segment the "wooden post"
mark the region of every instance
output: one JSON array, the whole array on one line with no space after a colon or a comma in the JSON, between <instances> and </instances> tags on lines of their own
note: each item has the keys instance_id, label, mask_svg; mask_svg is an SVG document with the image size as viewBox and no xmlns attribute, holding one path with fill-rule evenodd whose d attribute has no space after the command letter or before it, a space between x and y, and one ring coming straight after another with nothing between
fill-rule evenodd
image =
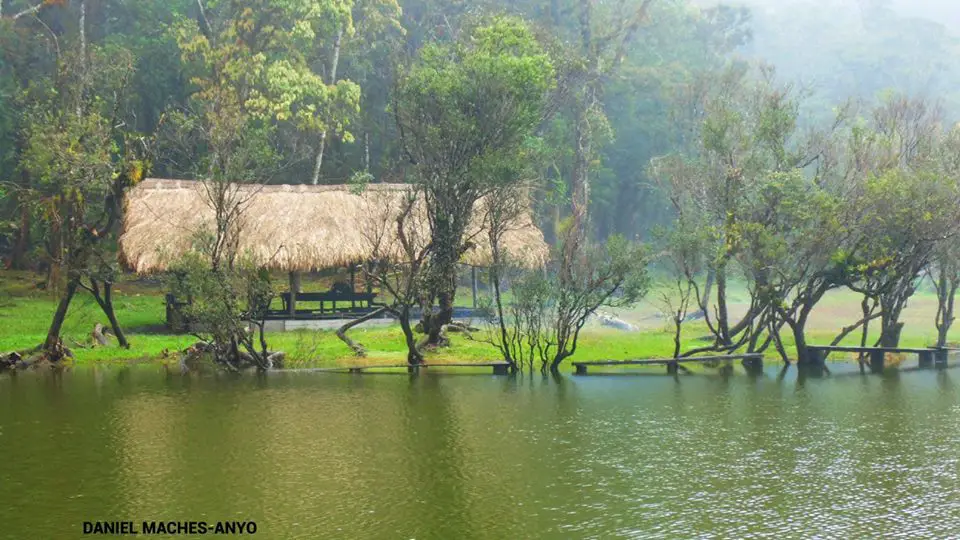
<instances>
[{"instance_id":1,"label":"wooden post","mask_svg":"<svg viewBox=\"0 0 960 540\"><path fill-rule=\"evenodd\" d=\"M509 375L509 365L505 363L500 364L493 364L493 371L494 375Z\"/></svg>"},{"instance_id":2,"label":"wooden post","mask_svg":"<svg viewBox=\"0 0 960 540\"><path fill-rule=\"evenodd\" d=\"M473 308L476 309L477 307L477 282L476 267L471 265L471 274L472 296L472 300Z\"/></svg>"},{"instance_id":3,"label":"wooden post","mask_svg":"<svg viewBox=\"0 0 960 540\"><path fill-rule=\"evenodd\" d=\"M351 264L350 267L351 291L351 293L356 294L355 277L355 265ZM351 299L351 310L355 310L356 306L355 301L352 297Z\"/></svg>"},{"instance_id":4,"label":"wooden post","mask_svg":"<svg viewBox=\"0 0 960 540\"><path fill-rule=\"evenodd\" d=\"M288 307L288 313L291 318L295 318L296 314L296 299L297 295L300 291L301 285L301 276L299 272L294 271L289 273L290 299Z\"/></svg>"},{"instance_id":5,"label":"wooden post","mask_svg":"<svg viewBox=\"0 0 960 540\"><path fill-rule=\"evenodd\" d=\"M934 350L930 350L918 353L919 359L919 368L929 368L933 367Z\"/></svg>"},{"instance_id":6,"label":"wooden post","mask_svg":"<svg viewBox=\"0 0 960 540\"><path fill-rule=\"evenodd\" d=\"M677 375L679 370L679 366L678 361L674 360L667 363L667 373L670 375Z\"/></svg>"},{"instance_id":7,"label":"wooden post","mask_svg":"<svg viewBox=\"0 0 960 540\"><path fill-rule=\"evenodd\" d=\"M874 350L870 352L870 368L873 373L879 373L883 371L885 366L885 355L884 351L880 350Z\"/></svg>"},{"instance_id":8,"label":"wooden post","mask_svg":"<svg viewBox=\"0 0 960 540\"><path fill-rule=\"evenodd\" d=\"M762 374L763 370L763 358L761 357L747 356L742 360L742 364L746 371L750 374Z\"/></svg>"},{"instance_id":9,"label":"wooden post","mask_svg":"<svg viewBox=\"0 0 960 540\"><path fill-rule=\"evenodd\" d=\"M948 363L948 359L949 351L945 348L941 348L936 350L935 357L935 365L938 367L945 367Z\"/></svg>"},{"instance_id":10,"label":"wooden post","mask_svg":"<svg viewBox=\"0 0 960 540\"><path fill-rule=\"evenodd\" d=\"M372 291L372 286L371 275L373 271L373 263L369 261L366 263L367 269L367 273L365 274L365 278L366 292L371 295Z\"/></svg>"},{"instance_id":11,"label":"wooden post","mask_svg":"<svg viewBox=\"0 0 960 540\"><path fill-rule=\"evenodd\" d=\"M583 375L587 374L587 366L583 364L574 364L574 365L576 369L576 374L579 375Z\"/></svg>"}]
</instances>

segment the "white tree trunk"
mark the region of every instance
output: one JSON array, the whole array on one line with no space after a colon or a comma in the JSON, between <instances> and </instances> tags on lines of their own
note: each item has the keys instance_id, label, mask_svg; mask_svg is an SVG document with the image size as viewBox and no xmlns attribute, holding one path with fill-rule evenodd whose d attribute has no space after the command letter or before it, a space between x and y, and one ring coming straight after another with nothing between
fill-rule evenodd
<instances>
[{"instance_id":1,"label":"white tree trunk","mask_svg":"<svg viewBox=\"0 0 960 540\"><path fill-rule=\"evenodd\" d=\"M337 77L337 72L343 35L343 28L339 26L335 41L333 54L327 84L332 85L336 83ZM319 184L320 175L325 149L327 137L327 132L326 130L321 133L319 146L315 162L312 180L313 185Z\"/></svg>"}]
</instances>

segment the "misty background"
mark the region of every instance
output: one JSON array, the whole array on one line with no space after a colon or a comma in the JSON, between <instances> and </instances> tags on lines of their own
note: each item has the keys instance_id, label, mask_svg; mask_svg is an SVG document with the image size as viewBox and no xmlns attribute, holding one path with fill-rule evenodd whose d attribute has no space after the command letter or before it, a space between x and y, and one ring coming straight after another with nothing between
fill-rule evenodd
<instances>
[{"instance_id":1,"label":"misty background","mask_svg":"<svg viewBox=\"0 0 960 540\"><path fill-rule=\"evenodd\" d=\"M744 0L739 2L698 0L696 4L702 7L714 7L719 4L748 7L752 40L736 52L746 58L768 62L774 65L782 80L795 83L809 94L812 100L806 104L809 111L824 110L817 105L842 102L855 96L872 102L883 92L897 91L941 102L949 119L955 121L960 118L960 14L960 3L953 0Z\"/></svg>"}]
</instances>

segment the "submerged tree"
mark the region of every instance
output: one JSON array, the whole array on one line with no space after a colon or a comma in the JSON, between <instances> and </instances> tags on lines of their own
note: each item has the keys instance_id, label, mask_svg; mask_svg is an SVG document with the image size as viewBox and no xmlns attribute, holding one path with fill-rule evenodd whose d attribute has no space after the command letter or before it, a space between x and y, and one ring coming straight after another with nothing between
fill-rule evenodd
<instances>
[{"instance_id":1,"label":"submerged tree","mask_svg":"<svg viewBox=\"0 0 960 540\"><path fill-rule=\"evenodd\" d=\"M590 318L602 307L620 308L633 305L645 295L648 289L647 256L645 248L614 235L601 245L580 243L576 251L560 246L555 259L547 271L529 271L522 273L512 287L512 298L497 312L499 331L491 334L490 341L516 369L532 369L534 362L538 360L542 372L557 372L564 361L576 353L581 332ZM564 233L564 241L580 241L580 233L569 224Z\"/></svg>"},{"instance_id":2,"label":"submerged tree","mask_svg":"<svg viewBox=\"0 0 960 540\"><path fill-rule=\"evenodd\" d=\"M664 316L668 318L673 328L674 340L673 358L679 358L682 351L682 333L683 325L688 319L692 308L699 308L699 302L703 296L700 290L700 279L705 270L705 246L708 241L704 230L699 227L697 223L678 221L673 229L660 233L665 246L659 257L671 278L670 285L659 292L659 306Z\"/></svg>"},{"instance_id":3,"label":"submerged tree","mask_svg":"<svg viewBox=\"0 0 960 540\"><path fill-rule=\"evenodd\" d=\"M738 273L737 260L742 250L743 223L752 222L760 226L770 217L764 205L750 203L762 199L763 191L776 175L802 168L812 161L797 140L798 102L791 88L775 84L773 72L762 68L758 77L744 66L735 65L690 84L680 96L678 114L694 119L690 122L691 139L685 151L653 159L650 172L670 199L676 217L674 229L688 238L683 243L699 237L696 243L703 250L704 268L702 272L686 274L680 266L681 276L692 289L705 322L714 338L712 344L687 352L731 351L751 341L763 308L755 294L745 314L737 319L731 314L728 297L731 278ZM750 292L756 292L756 273L743 271Z\"/></svg>"}]
</instances>

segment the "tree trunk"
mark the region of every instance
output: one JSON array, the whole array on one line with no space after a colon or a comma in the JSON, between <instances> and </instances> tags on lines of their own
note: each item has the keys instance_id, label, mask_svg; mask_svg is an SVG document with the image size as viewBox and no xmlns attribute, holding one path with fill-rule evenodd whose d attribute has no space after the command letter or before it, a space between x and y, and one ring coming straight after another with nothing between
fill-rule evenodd
<instances>
[{"instance_id":1,"label":"tree trunk","mask_svg":"<svg viewBox=\"0 0 960 540\"><path fill-rule=\"evenodd\" d=\"M296 298L301 289L301 274L295 271L289 273L289 288L290 298L288 306L288 314L290 318L295 318L296 314Z\"/></svg>"},{"instance_id":2,"label":"tree trunk","mask_svg":"<svg viewBox=\"0 0 960 540\"><path fill-rule=\"evenodd\" d=\"M61 330L71 302L79 285L79 278L71 278L69 280L63 295L60 300L45 341L43 348L46 351L54 351L59 343Z\"/></svg>"},{"instance_id":3,"label":"tree trunk","mask_svg":"<svg viewBox=\"0 0 960 540\"><path fill-rule=\"evenodd\" d=\"M17 235L17 240L14 246L10 264L10 269L21 270L26 268L25 260L29 242L30 230L30 214L29 210L25 204L21 202L20 228Z\"/></svg>"},{"instance_id":4,"label":"tree trunk","mask_svg":"<svg viewBox=\"0 0 960 540\"><path fill-rule=\"evenodd\" d=\"M364 171L368 173L370 172L370 147L369 132L364 131Z\"/></svg>"},{"instance_id":5,"label":"tree trunk","mask_svg":"<svg viewBox=\"0 0 960 540\"><path fill-rule=\"evenodd\" d=\"M676 359L680 357L681 348L682 324L683 322L682 311L678 311L677 316L674 317L674 325L675 329L674 334L674 351L672 357Z\"/></svg>"},{"instance_id":6,"label":"tree trunk","mask_svg":"<svg viewBox=\"0 0 960 540\"><path fill-rule=\"evenodd\" d=\"M571 189L572 193L571 197L574 226L576 233L584 237L589 217L589 163L591 148L589 129L587 125L587 104L583 103L578 112L579 117L575 131L575 158Z\"/></svg>"},{"instance_id":7,"label":"tree trunk","mask_svg":"<svg viewBox=\"0 0 960 540\"><path fill-rule=\"evenodd\" d=\"M700 309L705 315L709 313L710 301L712 290L716 277L716 273L714 269L710 268L707 273L703 290L703 295L701 299Z\"/></svg>"},{"instance_id":8,"label":"tree trunk","mask_svg":"<svg viewBox=\"0 0 960 540\"><path fill-rule=\"evenodd\" d=\"M805 327L810 313L815 303L807 305L805 305L800 308L799 316L793 321L787 320L786 322L790 327L794 336L796 351L797 349L797 365L810 365L816 362L817 360L807 346L805 334Z\"/></svg>"},{"instance_id":9,"label":"tree trunk","mask_svg":"<svg viewBox=\"0 0 960 540\"><path fill-rule=\"evenodd\" d=\"M426 343L435 346L443 345L442 328L453 320L455 298L457 282L457 268L463 236L463 231L458 229L448 221L442 221L438 219L433 231L436 247L428 269L430 281L431 294L435 294L439 310L433 314L425 307L423 313L424 332L428 335Z\"/></svg>"},{"instance_id":10,"label":"tree trunk","mask_svg":"<svg viewBox=\"0 0 960 540\"><path fill-rule=\"evenodd\" d=\"M86 53L87 49L86 28L86 0L81 0L79 8L80 10L78 26L79 30L79 39L81 75L85 79L87 75L86 70ZM82 113L82 96L78 96L76 106L76 115L79 117Z\"/></svg>"},{"instance_id":11,"label":"tree trunk","mask_svg":"<svg viewBox=\"0 0 960 540\"><path fill-rule=\"evenodd\" d=\"M804 328L798 324L790 324L795 340L795 345L797 353L797 364L803 366L812 364L814 359L810 356L810 352L806 344Z\"/></svg>"},{"instance_id":12,"label":"tree trunk","mask_svg":"<svg viewBox=\"0 0 960 540\"><path fill-rule=\"evenodd\" d=\"M900 337L904 324L898 320L901 313L903 304L895 301L893 306L888 304L881 299L880 305L881 313L881 335L879 341L880 347L897 347L899 343Z\"/></svg>"},{"instance_id":13,"label":"tree trunk","mask_svg":"<svg viewBox=\"0 0 960 540\"><path fill-rule=\"evenodd\" d=\"M423 358L417 346L416 340L410 322L410 310L408 306L404 306L399 315L400 325L403 332L408 350L408 365L417 365L423 363Z\"/></svg>"},{"instance_id":14,"label":"tree trunk","mask_svg":"<svg viewBox=\"0 0 960 540\"><path fill-rule=\"evenodd\" d=\"M120 346L128 349L130 346L116 317L112 301L112 283L107 281L103 282L103 294L101 295L99 284L96 279L90 278L91 285L88 287L79 282L77 283L90 292L107 317L113 332L116 337Z\"/></svg>"},{"instance_id":15,"label":"tree trunk","mask_svg":"<svg viewBox=\"0 0 960 540\"><path fill-rule=\"evenodd\" d=\"M717 302L717 315L718 330L721 343L725 346L731 345L731 338L729 328L728 308L726 295L727 289L727 284L725 268L719 268L716 272Z\"/></svg>"},{"instance_id":16,"label":"tree trunk","mask_svg":"<svg viewBox=\"0 0 960 540\"><path fill-rule=\"evenodd\" d=\"M116 317L112 301L112 283L104 282L104 287L103 302L101 306L110 323L112 330L118 341L119 346L126 349L130 349L130 345L126 338L124 333Z\"/></svg>"},{"instance_id":17,"label":"tree trunk","mask_svg":"<svg viewBox=\"0 0 960 540\"><path fill-rule=\"evenodd\" d=\"M900 337L904 324L895 320L890 320L882 323L882 333L880 339L880 347L897 347L899 343Z\"/></svg>"},{"instance_id":18,"label":"tree trunk","mask_svg":"<svg viewBox=\"0 0 960 540\"><path fill-rule=\"evenodd\" d=\"M941 270L941 276L937 279L936 284L938 296L938 310L935 323L938 331L937 347L946 347L949 332L955 319L955 297L960 282L947 276L945 271Z\"/></svg>"},{"instance_id":19,"label":"tree trunk","mask_svg":"<svg viewBox=\"0 0 960 540\"><path fill-rule=\"evenodd\" d=\"M564 350L562 350L557 352L549 366L549 370L551 373L558 374L559 372L559 368L563 361L571 355Z\"/></svg>"},{"instance_id":20,"label":"tree trunk","mask_svg":"<svg viewBox=\"0 0 960 540\"><path fill-rule=\"evenodd\" d=\"M349 321L336 331L337 337L351 348L358 357L362 357L366 356L366 350L362 345L355 342L346 335L346 332L352 328L359 325L380 315L387 311L388 307L382 307L359 318Z\"/></svg>"},{"instance_id":21,"label":"tree trunk","mask_svg":"<svg viewBox=\"0 0 960 540\"><path fill-rule=\"evenodd\" d=\"M498 262L495 261L494 265L490 270L490 279L494 294L494 300L496 305L498 322L502 346L501 351L505 361L509 363L512 371L517 370L519 366L511 353L511 346L505 320L502 297L499 280ZM532 366L532 353L530 361Z\"/></svg>"},{"instance_id":22,"label":"tree trunk","mask_svg":"<svg viewBox=\"0 0 960 540\"><path fill-rule=\"evenodd\" d=\"M442 330L444 326L450 324L453 320L454 308L453 303L454 299L454 295L449 291L443 291L438 294L438 303L439 311L430 318L429 324L429 328L424 328L428 335L427 343L434 345L442 345L444 340Z\"/></svg>"},{"instance_id":23,"label":"tree trunk","mask_svg":"<svg viewBox=\"0 0 960 540\"><path fill-rule=\"evenodd\" d=\"M327 84L331 85L336 84L338 66L343 34L343 29L340 25L337 31L337 35L335 39L333 55L331 62L330 73L328 79ZM312 184L316 186L319 182L321 169L326 145L327 133L325 129L321 134L319 146L315 161L312 179Z\"/></svg>"}]
</instances>

